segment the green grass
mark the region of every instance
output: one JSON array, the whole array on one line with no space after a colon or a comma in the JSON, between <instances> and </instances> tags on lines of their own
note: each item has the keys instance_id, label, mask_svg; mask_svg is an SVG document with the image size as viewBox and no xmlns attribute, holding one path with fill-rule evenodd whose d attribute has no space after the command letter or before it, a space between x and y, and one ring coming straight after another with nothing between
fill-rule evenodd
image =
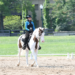
<instances>
[{"instance_id":1,"label":"green grass","mask_svg":"<svg viewBox=\"0 0 75 75\"><path fill-rule=\"evenodd\" d=\"M0 37L0 55L12 55L17 54L18 49L17 48L17 41L18 37Z\"/></svg>"},{"instance_id":2,"label":"green grass","mask_svg":"<svg viewBox=\"0 0 75 75\"><path fill-rule=\"evenodd\" d=\"M45 42L43 43L40 42L40 46L42 47L41 51L40 49L38 53L41 54L54 54L52 53L57 54L62 54L73 53L71 52L75 53L75 36L45 36ZM14 55L18 53L17 42L18 37L0 37L0 55Z\"/></svg>"}]
</instances>

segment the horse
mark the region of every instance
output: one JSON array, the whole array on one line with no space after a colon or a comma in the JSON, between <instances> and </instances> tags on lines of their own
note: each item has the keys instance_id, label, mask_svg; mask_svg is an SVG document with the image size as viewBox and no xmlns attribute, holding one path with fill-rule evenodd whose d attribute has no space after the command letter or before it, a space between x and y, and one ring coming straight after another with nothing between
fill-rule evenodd
<instances>
[{"instance_id":1,"label":"horse","mask_svg":"<svg viewBox=\"0 0 75 75\"><path fill-rule=\"evenodd\" d=\"M29 48L27 46L25 50L26 52L26 65L29 66L28 61L28 57L29 49L30 48L31 53L34 59L34 64L33 62L32 67L36 62L36 66L39 67L37 61L37 57L39 46L39 42L41 39L41 42L44 42L44 36L45 32L44 34L44 28L41 27L37 28L33 31L33 32L29 42L28 43ZM21 52L23 49L22 48L24 44L23 39L25 39L25 34L22 34L18 39L18 57L19 57L17 66L21 65L20 64L20 60Z\"/></svg>"}]
</instances>

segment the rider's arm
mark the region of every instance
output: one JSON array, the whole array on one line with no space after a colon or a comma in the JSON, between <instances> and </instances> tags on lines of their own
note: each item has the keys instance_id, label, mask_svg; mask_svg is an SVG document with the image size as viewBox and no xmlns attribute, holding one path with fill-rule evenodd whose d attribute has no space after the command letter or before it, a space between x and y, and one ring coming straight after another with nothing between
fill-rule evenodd
<instances>
[{"instance_id":1,"label":"rider's arm","mask_svg":"<svg viewBox=\"0 0 75 75\"><path fill-rule=\"evenodd\" d=\"M28 22L25 22L25 29L29 31L28 27L27 29L28 23Z\"/></svg>"},{"instance_id":2,"label":"rider's arm","mask_svg":"<svg viewBox=\"0 0 75 75\"><path fill-rule=\"evenodd\" d=\"M32 21L33 27L33 32L35 29L35 27L33 22Z\"/></svg>"}]
</instances>

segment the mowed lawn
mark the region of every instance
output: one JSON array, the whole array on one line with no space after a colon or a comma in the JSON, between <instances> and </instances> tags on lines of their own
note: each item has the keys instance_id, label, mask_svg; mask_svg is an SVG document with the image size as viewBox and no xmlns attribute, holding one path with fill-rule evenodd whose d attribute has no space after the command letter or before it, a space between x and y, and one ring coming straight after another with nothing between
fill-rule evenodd
<instances>
[{"instance_id":1,"label":"mowed lawn","mask_svg":"<svg viewBox=\"0 0 75 75\"><path fill-rule=\"evenodd\" d=\"M40 46L43 48L37 52L40 54L64 54L71 53L75 53L75 36L45 36L45 42L43 43L40 42ZM16 37L0 37L0 55L14 55L18 54L17 42L18 38L18 37L14 36Z\"/></svg>"}]
</instances>

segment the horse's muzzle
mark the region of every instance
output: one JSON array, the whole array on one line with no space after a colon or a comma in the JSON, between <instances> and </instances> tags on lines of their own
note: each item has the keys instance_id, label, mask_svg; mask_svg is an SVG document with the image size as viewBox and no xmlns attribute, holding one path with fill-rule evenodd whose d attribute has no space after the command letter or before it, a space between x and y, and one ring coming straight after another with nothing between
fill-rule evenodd
<instances>
[{"instance_id":1,"label":"horse's muzzle","mask_svg":"<svg viewBox=\"0 0 75 75\"><path fill-rule=\"evenodd\" d=\"M44 43L46 41L41 41Z\"/></svg>"}]
</instances>

